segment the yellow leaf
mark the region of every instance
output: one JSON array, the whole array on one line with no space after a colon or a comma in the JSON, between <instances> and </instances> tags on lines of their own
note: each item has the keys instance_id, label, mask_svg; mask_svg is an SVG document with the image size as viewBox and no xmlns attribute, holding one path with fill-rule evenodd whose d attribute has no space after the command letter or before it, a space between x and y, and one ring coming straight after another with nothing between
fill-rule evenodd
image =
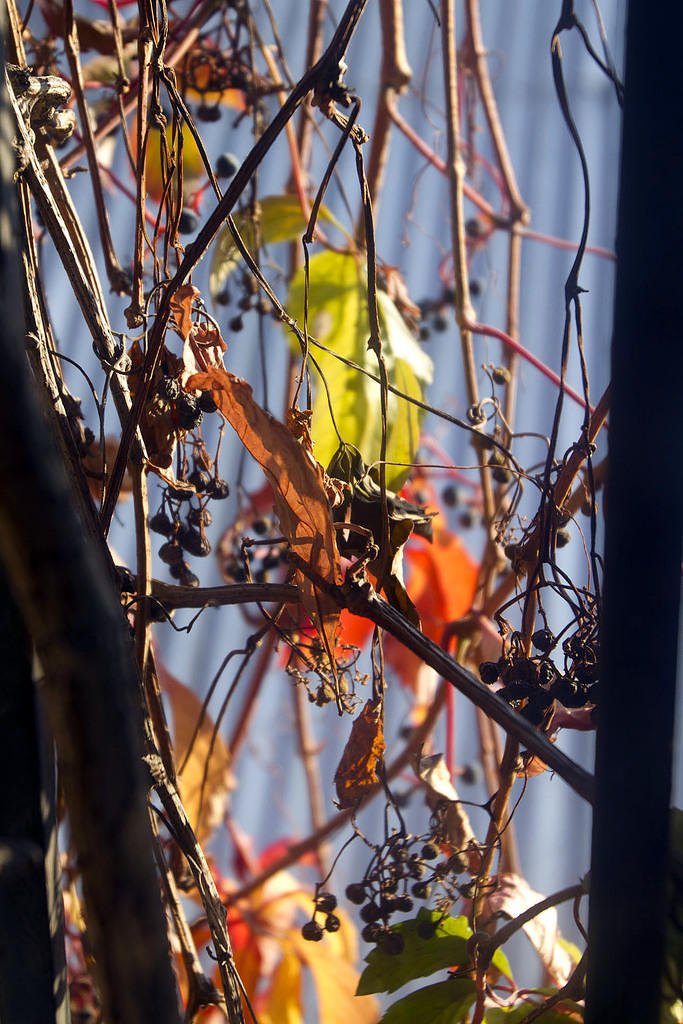
<instances>
[{"instance_id":1,"label":"yellow leaf","mask_svg":"<svg viewBox=\"0 0 683 1024\"><path fill-rule=\"evenodd\" d=\"M259 1024L301 1024L303 1017L301 1003L301 961L295 952L286 951L275 973L265 1007L259 1013Z\"/></svg>"},{"instance_id":2,"label":"yellow leaf","mask_svg":"<svg viewBox=\"0 0 683 1024\"><path fill-rule=\"evenodd\" d=\"M229 791L232 787L232 778L229 768L231 758L227 747L209 714L202 715L202 701L186 686L172 676L157 658L157 670L162 688L169 700L173 714L173 729L174 745L179 774L180 795L189 819L201 843L223 819ZM194 735L190 756L185 758Z\"/></svg>"},{"instance_id":3,"label":"yellow leaf","mask_svg":"<svg viewBox=\"0 0 683 1024\"><path fill-rule=\"evenodd\" d=\"M355 996L359 974L352 964L340 958L328 942L328 935L320 942L307 942L298 931L290 934L291 941L301 959L311 971L316 990L318 1005L317 1021L321 1024L376 1024L379 1015L376 1001L370 996Z\"/></svg>"}]
</instances>

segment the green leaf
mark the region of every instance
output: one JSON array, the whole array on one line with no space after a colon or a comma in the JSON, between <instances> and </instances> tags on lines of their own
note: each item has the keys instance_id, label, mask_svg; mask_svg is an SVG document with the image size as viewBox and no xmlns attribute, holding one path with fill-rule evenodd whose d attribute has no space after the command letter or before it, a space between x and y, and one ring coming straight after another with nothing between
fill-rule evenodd
<instances>
[{"instance_id":1,"label":"green leaf","mask_svg":"<svg viewBox=\"0 0 683 1024\"><path fill-rule=\"evenodd\" d=\"M392 927L392 931L399 932L404 938L404 950L399 956L390 956L378 946L365 957L367 965L360 978L356 995L362 995L379 992L393 992L411 980L428 976L439 970L469 964L470 958L467 949L467 941L472 933L465 917L447 917L441 920L438 912L421 908L416 919L402 922ZM424 922L438 923L435 934L429 939L420 938L417 927Z\"/></svg>"},{"instance_id":2,"label":"green leaf","mask_svg":"<svg viewBox=\"0 0 683 1024\"><path fill-rule=\"evenodd\" d=\"M446 981L422 988L399 1000L390 1007L381 1019L381 1024L457 1024L462 1021L476 999L476 985L473 980L453 978Z\"/></svg>"},{"instance_id":3,"label":"green leaf","mask_svg":"<svg viewBox=\"0 0 683 1024\"><path fill-rule=\"evenodd\" d=\"M267 196L259 201L260 208L261 244L266 245L301 239L308 225L296 196ZM214 302L230 275L239 264L241 258L227 223L221 231L213 249L209 281L210 293ZM237 228L250 253L254 253L256 246L256 230L249 210L242 210L233 215ZM317 219L332 224L345 234L344 229L325 207L321 205Z\"/></svg>"},{"instance_id":4,"label":"green leaf","mask_svg":"<svg viewBox=\"0 0 683 1024\"><path fill-rule=\"evenodd\" d=\"M368 349L369 329L365 267L352 255L327 251L311 258L308 322L311 335L339 356L352 361L376 376L378 372L377 357ZM314 374L315 393L311 431L317 460L326 467L338 448L339 440L330 411L331 406L337 428L343 440L357 447L368 465L379 460L381 444L381 396L379 384L358 371L347 366L334 356L313 347L312 352L324 376L329 394ZM377 292L384 358L390 383L414 398L422 399L426 385L432 381L432 364L386 293ZM390 394L387 412L387 462L392 463L411 463L417 450L422 413L417 407ZM293 278L290 288L288 309L303 324L304 300L304 273L302 269ZM386 483L391 490L399 491L410 470L398 466L387 466Z\"/></svg>"}]
</instances>

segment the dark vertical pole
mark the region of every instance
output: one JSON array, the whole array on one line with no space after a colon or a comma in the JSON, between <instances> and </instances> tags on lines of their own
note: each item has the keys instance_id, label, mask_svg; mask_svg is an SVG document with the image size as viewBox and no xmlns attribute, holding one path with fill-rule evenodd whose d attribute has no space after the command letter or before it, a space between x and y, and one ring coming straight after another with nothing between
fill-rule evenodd
<instances>
[{"instance_id":1,"label":"dark vertical pole","mask_svg":"<svg viewBox=\"0 0 683 1024\"><path fill-rule=\"evenodd\" d=\"M680 460L683 366L683 81L679 54L683 32L683 5L630 0L628 13L624 121L618 227L618 260L612 364L613 381L609 436L609 477L606 498L606 545L600 717L598 721L586 1024L655 1024L658 1020L670 797L683 517L683 471Z\"/></svg>"}]
</instances>

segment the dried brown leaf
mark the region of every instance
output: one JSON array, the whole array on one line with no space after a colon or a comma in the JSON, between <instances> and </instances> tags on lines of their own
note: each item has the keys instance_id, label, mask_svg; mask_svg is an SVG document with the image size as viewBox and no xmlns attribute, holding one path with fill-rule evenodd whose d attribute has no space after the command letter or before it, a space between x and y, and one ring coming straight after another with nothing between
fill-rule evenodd
<instances>
[{"instance_id":1,"label":"dried brown leaf","mask_svg":"<svg viewBox=\"0 0 683 1024\"><path fill-rule=\"evenodd\" d=\"M335 785L340 808L354 807L373 785L378 782L377 769L382 761L385 745L383 734L383 703L381 699L368 701L353 724L351 734L345 748L335 775Z\"/></svg>"},{"instance_id":2,"label":"dried brown leaf","mask_svg":"<svg viewBox=\"0 0 683 1024\"><path fill-rule=\"evenodd\" d=\"M339 585L342 581L340 561L330 507L324 484L324 470L294 437L289 429L258 405L254 400L251 387L243 380L216 366L205 373L196 374L187 381L189 389L210 390L222 413L234 428L246 448L262 468L273 488L276 510L281 528L299 565L310 571L312 579L298 567L296 576L306 610L315 626L328 653L333 655L339 620L338 606L311 580L317 578L331 585Z\"/></svg>"},{"instance_id":3,"label":"dried brown leaf","mask_svg":"<svg viewBox=\"0 0 683 1024\"><path fill-rule=\"evenodd\" d=\"M183 351L183 369L181 382L185 388L188 379L196 373L205 372L215 367L223 368L223 355L228 348L218 330L205 324L193 323L185 339Z\"/></svg>"},{"instance_id":4,"label":"dried brown leaf","mask_svg":"<svg viewBox=\"0 0 683 1024\"><path fill-rule=\"evenodd\" d=\"M186 284L179 287L174 294L170 301L170 306L175 328L184 340L187 338L193 325L192 320L192 305L195 298L201 293L194 285Z\"/></svg>"}]
</instances>

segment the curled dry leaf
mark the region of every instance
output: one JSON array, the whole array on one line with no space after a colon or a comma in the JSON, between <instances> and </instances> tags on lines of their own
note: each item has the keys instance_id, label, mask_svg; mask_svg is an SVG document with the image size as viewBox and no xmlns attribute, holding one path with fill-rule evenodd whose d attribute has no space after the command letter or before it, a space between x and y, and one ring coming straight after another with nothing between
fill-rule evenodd
<instances>
[{"instance_id":1,"label":"curled dry leaf","mask_svg":"<svg viewBox=\"0 0 683 1024\"><path fill-rule=\"evenodd\" d=\"M471 873L476 873L480 864L480 846L473 830L466 810L452 782L450 773L442 753L418 758L417 775L427 788L427 803L433 810L439 802L447 801L448 806L446 818L447 839L452 851L467 851Z\"/></svg>"},{"instance_id":2,"label":"curled dry leaf","mask_svg":"<svg viewBox=\"0 0 683 1024\"><path fill-rule=\"evenodd\" d=\"M341 585L342 576L332 516L324 484L324 470L293 436L290 430L256 403L250 386L243 380L216 366L205 373L194 374L186 383L189 389L210 390L222 413L234 428L247 450L261 466L273 488L276 510L281 528L297 561L296 581L301 590L303 604L318 632L324 648L329 653L334 652L339 613L336 603L314 584L313 579L317 578L331 585ZM331 657L331 668L336 663Z\"/></svg>"},{"instance_id":3,"label":"curled dry leaf","mask_svg":"<svg viewBox=\"0 0 683 1024\"><path fill-rule=\"evenodd\" d=\"M558 925L558 916L556 907L551 907L535 917L523 926L523 930L537 951L554 984L561 988L566 984L575 966L574 962L568 950L561 942L561 937ZM531 889L523 878L513 873L499 875L495 889L486 899L486 910L492 914L503 914L512 920L544 899L543 895Z\"/></svg>"},{"instance_id":4,"label":"curled dry leaf","mask_svg":"<svg viewBox=\"0 0 683 1024\"><path fill-rule=\"evenodd\" d=\"M150 467L156 472L158 468L165 470L171 466L177 438L176 431L170 405L157 396L154 389L159 380L155 377L150 394L140 419L140 427L149 459ZM139 343L135 340L128 353L131 359L131 370L128 379L131 394L134 398L140 379L144 371L144 355ZM162 361L168 370L170 376L175 376L178 366L178 361L169 350L164 350Z\"/></svg>"},{"instance_id":5,"label":"curled dry leaf","mask_svg":"<svg viewBox=\"0 0 683 1024\"><path fill-rule=\"evenodd\" d=\"M383 701L380 699L368 701L354 722L350 736L335 774L335 785L340 808L350 808L355 806L373 785L378 782L377 768L381 764L385 747L383 735Z\"/></svg>"},{"instance_id":6,"label":"curled dry leaf","mask_svg":"<svg viewBox=\"0 0 683 1024\"><path fill-rule=\"evenodd\" d=\"M88 481L88 487L94 499L100 501L102 497L103 474L104 468L100 443L96 440L92 442L82 456L82 461ZM112 468L118 451L118 442L116 438L105 437L105 457L107 467ZM129 472L126 470L119 494L119 500L127 498L132 493L132 483Z\"/></svg>"},{"instance_id":7,"label":"curled dry leaf","mask_svg":"<svg viewBox=\"0 0 683 1024\"><path fill-rule=\"evenodd\" d=\"M203 323L193 324L185 340L183 351L183 369L181 379L182 386L186 387L188 379L196 373L205 372L213 367L223 368L223 356L227 347L218 330Z\"/></svg>"},{"instance_id":8,"label":"curled dry leaf","mask_svg":"<svg viewBox=\"0 0 683 1024\"><path fill-rule=\"evenodd\" d=\"M179 770L179 791L187 814L201 844L223 820L229 793L234 785L230 769L231 757L224 740L216 730L215 724L208 714L202 714L203 703L192 691L173 676L157 658L157 670L162 688L169 701L173 715L173 737L176 761ZM186 755L192 743L189 757Z\"/></svg>"},{"instance_id":9,"label":"curled dry leaf","mask_svg":"<svg viewBox=\"0 0 683 1024\"><path fill-rule=\"evenodd\" d=\"M170 308L175 328L184 341L187 338L192 328L192 306L195 298L200 295L199 289L190 284L184 284L177 289L170 300Z\"/></svg>"}]
</instances>

